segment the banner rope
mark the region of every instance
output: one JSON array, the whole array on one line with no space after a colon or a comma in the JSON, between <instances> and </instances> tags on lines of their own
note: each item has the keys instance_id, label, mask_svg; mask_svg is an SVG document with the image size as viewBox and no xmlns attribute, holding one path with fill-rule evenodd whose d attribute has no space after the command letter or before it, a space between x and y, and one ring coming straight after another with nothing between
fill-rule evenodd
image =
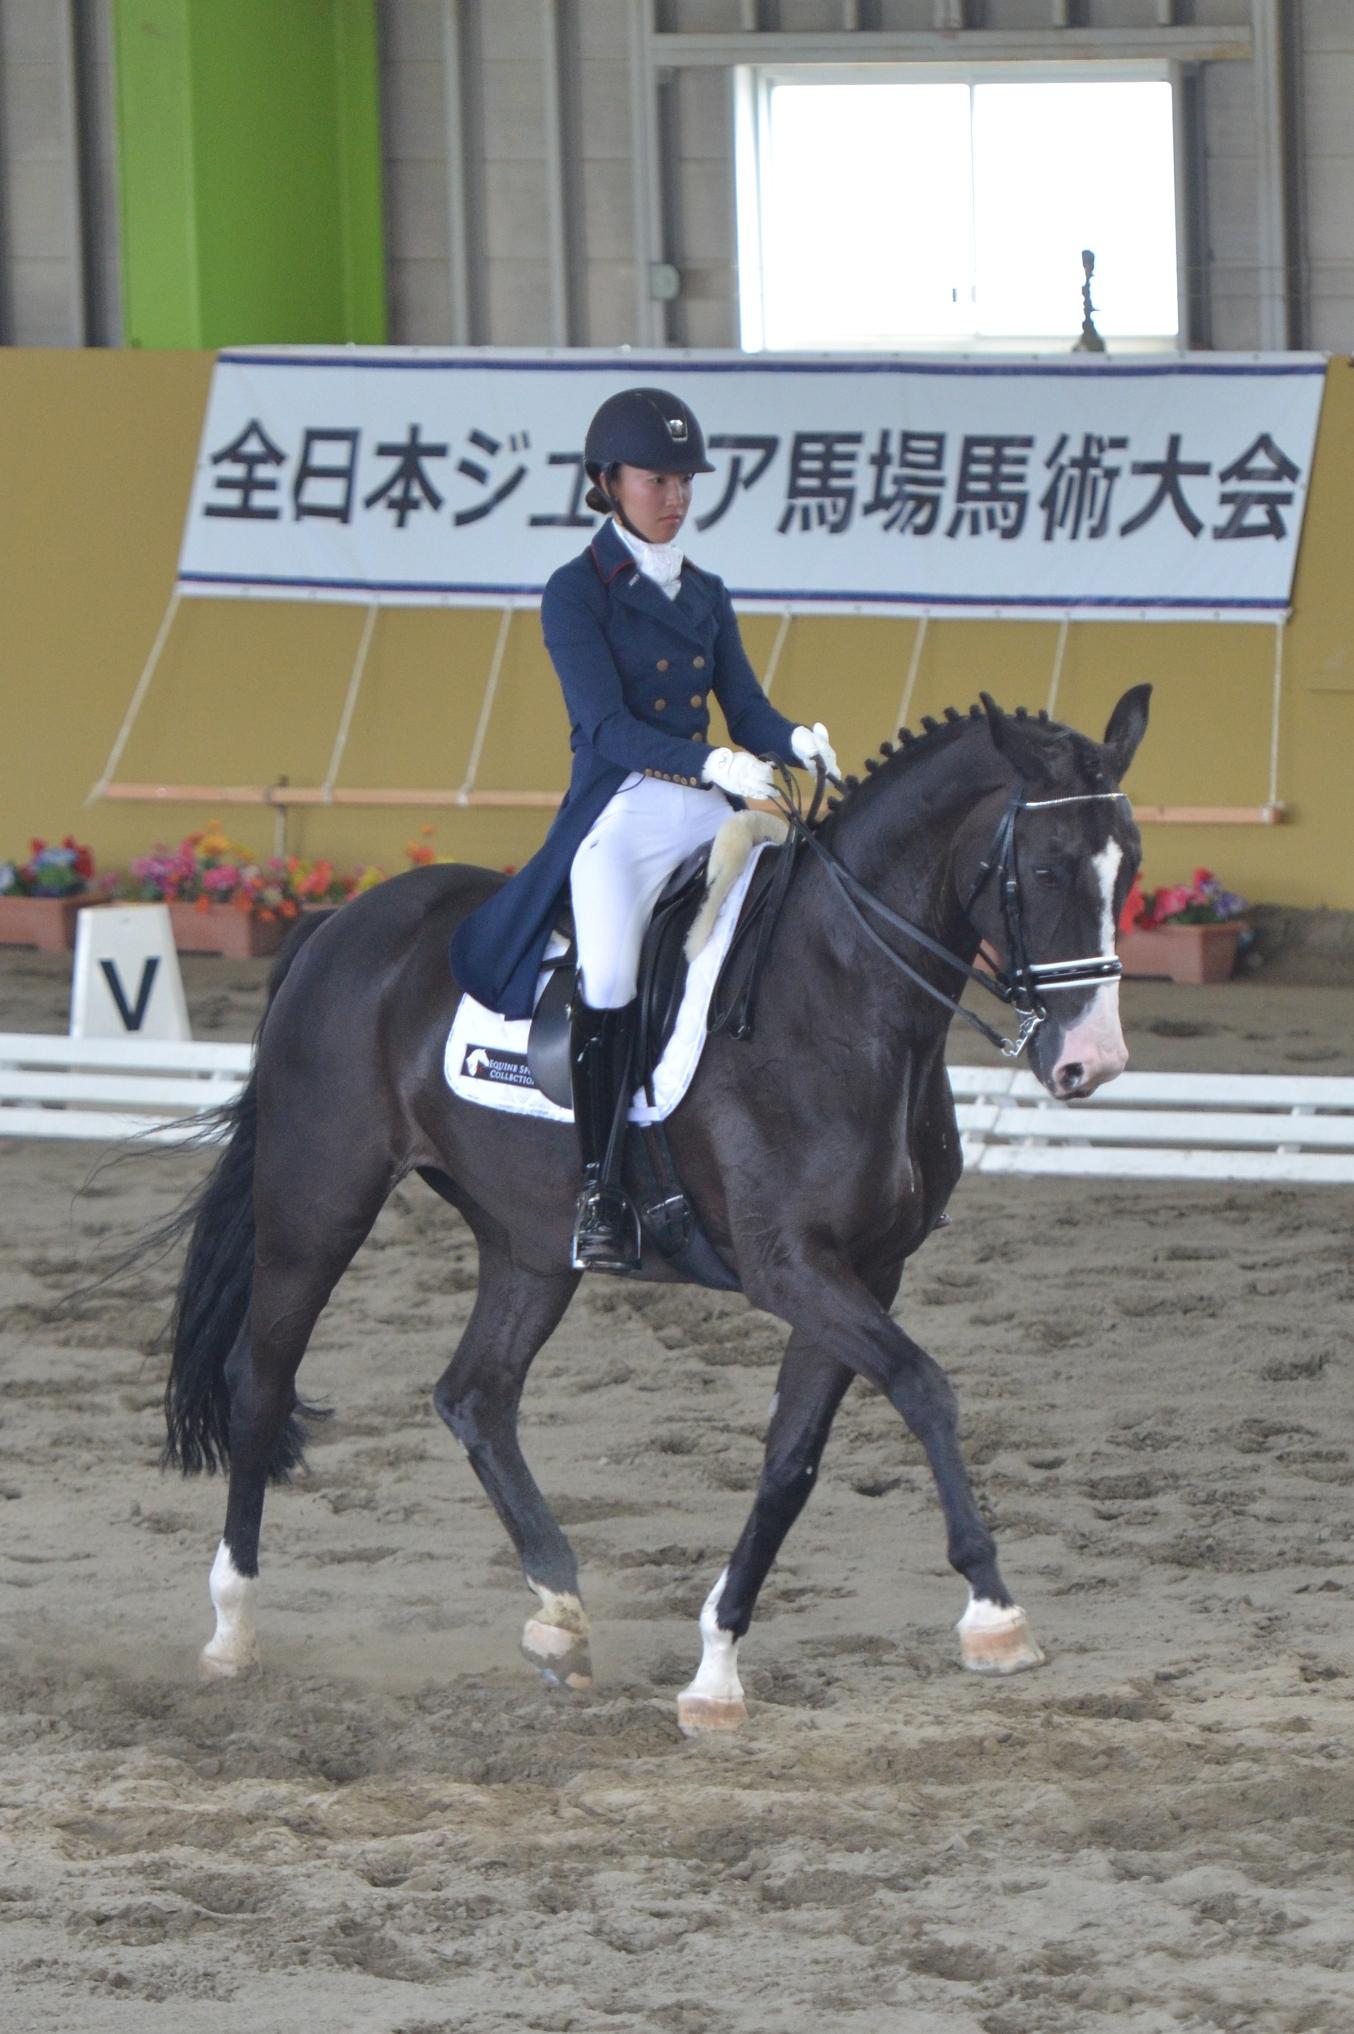
<instances>
[{"instance_id":1,"label":"banner rope","mask_svg":"<svg viewBox=\"0 0 1354 2034\"><path fill-rule=\"evenodd\" d=\"M793 616L793 611L788 605L782 613L765 674L762 681L763 694L769 697Z\"/></svg>"},{"instance_id":2,"label":"banner rope","mask_svg":"<svg viewBox=\"0 0 1354 2034\"><path fill-rule=\"evenodd\" d=\"M929 627L930 611L922 613L915 628L905 685L894 723L895 728L901 730L907 723L918 677L923 650Z\"/></svg>"},{"instance_id":3,"label":"banner rope","mask_svg":"<svg viewBox=\"0 0 1354 2034\"><path fill-rule=\"evenodd\" d=\"M502 669L510 625L515 608L510 604L503 607L498 633L487 679L479 717L472 744L465 778L456 795L456 802L461 805L469 804L479 765Z\"/></svg>"},{"instance_id":4,"label":"banner rope","mask_svg":"<svg viewBox=\"0 0 1354 2034\"><path fill-rule=\"evenodd\" d=\"M1279 802L1278 790L1279 780L1280 734L1284 655L1285 621L1275 623L1275 648L1272 687L1268 792L1267 803L1275 807Z\"/></svg>"},{"instance_id":5,"label":"banner rope","mask_svg":"<svg viewBox=\"0 0 1354 2034\"><path fill-rule=\"evenodd\" d=\"M1046 709L1050 719L1056 718L1055 710L1061 683L1069 626L1069 619L1065 614L1060 621L1055 647L1054 660Z\"/></svg>"},{"instance_id":6,"label":"banner rope","mask_svg":"<svg viewBox=\"0 0 1354 2034\"><path fill-rule=\"evenodd\" d=\"M320 789L324 804L332 804L334 789L347 743L364 674L369 650L379 609L374 603L368 607L364 626L355 658L327 772Z\"/></svg>"},{"instance_id":7,"label":"banner rope","mask_svg":"<svg viewBox=\"0 0 1354 2034\"><path fill-rule=\"evenodd\" d=\"M181 586L176 582L153 644L100 777L91 788L84 802L86 809L105 795L111 782L165 647L181 598Z\"/></svg>"}]
</instances>

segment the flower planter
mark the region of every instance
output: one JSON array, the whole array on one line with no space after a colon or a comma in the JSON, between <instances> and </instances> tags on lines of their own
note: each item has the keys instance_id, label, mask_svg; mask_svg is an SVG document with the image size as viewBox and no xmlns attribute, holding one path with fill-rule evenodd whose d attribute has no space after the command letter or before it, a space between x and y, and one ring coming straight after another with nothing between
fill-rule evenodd
<instances>
[{"instance_id":1,"label":"flower planter","mask_svg":"<svg viewBox=\"0 0 1354 2034\"><path fill-rule=\"evenodd\" d=\"M233 958L261 957L276 953L287 928L281 920L267 920L229 904L211 904L201 911L195 903L171 902L168 906L176 947L180 953L211 953Z\"/></svg>"},{"instance_id":2,"label":"flower planter","mask_svg":"<svg viewBox=\"0 0 1354 2034\"><path fill-rule=\"evenodd\" d=\"M72 951L74 944L76 913L82 908L98 901L93 895L76 893L68 896L54 897L0 896L0 945L32 947L45 952Z\"/></svg>"},{"instance_id":3,"label":"flower planter","mask_svg":"<svg viewBox=\"0 0 1354 2034\"><path fill-rule=\"evenodd\" d=\"M1136 930L1120 935L1118 948L1125 976L1164 976L1178 983L1198 985L1228 981L1232 975L1243 925L1235 920L1224 923L1162 926L1149 930Z\"/></svg>"}]
</instances>

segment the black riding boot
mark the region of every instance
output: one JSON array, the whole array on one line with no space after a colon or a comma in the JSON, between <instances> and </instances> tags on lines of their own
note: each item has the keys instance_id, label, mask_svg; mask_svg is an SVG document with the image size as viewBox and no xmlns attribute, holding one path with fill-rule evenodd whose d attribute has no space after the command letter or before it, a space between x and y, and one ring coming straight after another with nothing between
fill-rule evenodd
<instances>
[{"instance_id":1,"label":"black riding boot","mask_svg":"<svg viewBox=\"0 0 1354 2034\"><path fill-rule=\"evenodd\" d=\"M626 1271L638 1269L642 1259L639 1220L621 1180L630 1088L629 1075L636 1003L614 1010L594 1010L576 993L571 1009L570 1060L574 1112L584 1173L573 1238L572 1263L575 1269Z\"/></svg>"}]
</instances>

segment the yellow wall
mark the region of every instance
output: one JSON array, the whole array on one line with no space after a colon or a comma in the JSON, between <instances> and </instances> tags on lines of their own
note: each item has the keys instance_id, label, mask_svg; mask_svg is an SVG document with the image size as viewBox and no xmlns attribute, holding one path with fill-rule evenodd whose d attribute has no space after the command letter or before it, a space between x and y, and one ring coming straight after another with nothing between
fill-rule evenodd
<instances>
[{"instance_id":1,"label":"yellow wall","mask_svg":"<svg viewBox=\"0 0 1354 2034\"><path fill-rule=\"evenodd\" d=\"M0 660L0 858L23 852L30 834L78 833L108 867L216 817L260 853L272 850L272 815L218 807L82 805L114 737L169 597L212 361L204 353L0 351ZM1354 608L1354 371L1342 360L1330 367L1291 628L1287 631L1279 790L1292 815L1281 828L1152 826L1145 841L1148 882L1173 881L1202 861L1256 901L1353 908ZM316 784L322 779L364 611L316 603L185 601L118 776L137 781ZM1263 626L1076 624L1069 633L1058 716L1098 734L1123 687L1148 678L1155 684L1153 723L1130 787L1143 803L1260 805L1267 789L1273 632ZM462 779L498 622L490 612L389 610L380 617L341 778L349 785L454 787ZM772 693L787 714L828 722L845 767L854 767L893 727L915 631L912 621L826 618L794 622ZM521 811L305 810L291 816L291 844L298 852L403 867L402 844L429 820L440 852L497 866L520 863L540 840L549 815ZM969 703L985 688L1007 705L1046 701L1057 625L943 620L930 627L911 716ZM567 773L566 721L533 614L516 618L478 780L481 787L559 789ZM743 630L755 665L765 668L777 622L754 615Z\"/></svg>"}]
</instances>

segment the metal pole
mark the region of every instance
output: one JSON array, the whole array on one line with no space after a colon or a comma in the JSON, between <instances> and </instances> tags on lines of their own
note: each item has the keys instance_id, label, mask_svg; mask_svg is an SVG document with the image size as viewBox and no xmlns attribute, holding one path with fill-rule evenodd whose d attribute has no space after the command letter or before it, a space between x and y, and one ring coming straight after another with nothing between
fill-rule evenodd
<instances>
[{"instance_id":1,"label":"metal pole","mask_svg":"<svg viewBox=\"0 0 1354 2034\"><path fill-rule=\"evenodd\" d=\"M68 248L70 344L85 346L89 339L89 312L86 282L86 223L84 217L79 81L77 71L79 48L76 12L81 0L69 0L55 11L57 36L60 46L60 91L63 152L63 204Z\"/></svg>"},{"instance_id":2,"label":"metal pole","mask_svg":"<svg viewBox=\"0 0 1354 2034\"><path fill-rule=\"evenodd\" d=\"M550 285L551 344L563 347L570 344L569 289L565 195L566 169L562 133L559 23L557 13L558 0L539 0L541 20L544 129L546 223Z\"/></svg>"},{"instance_id":3,"label":"metal pole","mask_svg":"<svg viewBox=\"0 0 1354 2034\"><path fill-rule=\"evenodd\" d=\"M469 273L469 217L465 128L463 114L463 58L461 0L442 0L442 37L447 168L449 293L452 343L459 346L473 344Z\"/></svg>"},{"instance_id":4,"label":"metal pole","mask_svg":"<svg viewBox=\"0 0 1354 2034\"><path fill-rule=\"evenodd\" d=\"M651 45L652 25L652 0L631 0L629 54L632 137L636 342L645 345L666 343L665 313L652 292L652 268L662 260L661 186L658 147L658 124Z\"/></svg>"},{"instance_id":5,"label":"metal pole","mask_svg":"<svg viewBox=\"0 0 1354 2034\"><path fill-rule=\"evenodd\" d=\"M1283 350L1290 345L1290 316L1288 254L1288 166L1285 146L1283 52L1278 0L1251 0L1257 152L1258 334L1262 350Z\"/></svg>"}]
</instances>

